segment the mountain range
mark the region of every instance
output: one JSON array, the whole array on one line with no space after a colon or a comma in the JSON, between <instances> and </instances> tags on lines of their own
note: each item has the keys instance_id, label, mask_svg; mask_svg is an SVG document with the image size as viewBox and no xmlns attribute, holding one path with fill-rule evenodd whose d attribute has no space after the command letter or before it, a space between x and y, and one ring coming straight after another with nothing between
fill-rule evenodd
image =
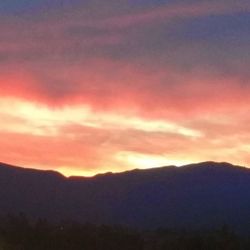
<instances>
[{"instance_id":1,"label":"mountain range","mask_svg":"<svg viewBox=\"0 0 250 250\"><path fill-rule=\"evenodd\" d=\"M0 163L0 215L23 213L33 218L46 218L52 220L69 220L102 224L119 224L139 228L156 228L160 227L169 228L194 229L217 227L226 224L240 231L250 231L250 169L225 163L203 162L179 167L172 166L142 170L137 169L120 173L110 173L97 175L93 177L65 177L59 173L52 171L46 171L22 168Z\"/></svg>"}]
</instances>

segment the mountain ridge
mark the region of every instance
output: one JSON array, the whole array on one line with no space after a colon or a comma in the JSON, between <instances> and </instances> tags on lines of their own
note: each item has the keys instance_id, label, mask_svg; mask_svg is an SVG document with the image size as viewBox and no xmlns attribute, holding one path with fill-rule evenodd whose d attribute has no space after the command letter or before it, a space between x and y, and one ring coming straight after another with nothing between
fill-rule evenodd
<instances>
[{"instance_id":1,"label":"mountain ridge","mask_svg":"<svg viewBox=\"0 0 250 250\"><path fill-rule=\"evenodd\" d=\"M204 228L220 226L225 223L239 230L250 230L250 181L250 169L243 167L237 167L228 163L204 162L203 163L191 164L181 167L172 166L142 170L137 169L120 173L112 173L97 175L93 177L72 177L68 178L54 171L43 171L17 167L6 164L0 164L0 215L24 213L35 218L47 218L51 220L70 220L103 224L118 224L142 228L168 227L173 228Z\"/></svg>"},{"instance_id":2,"label":"mountain ridge","mask_svg":"<svg viewBox=\"0 0 250 250\"><path fill-rule=\"evenodd\" d=\"M0 169L3 168L15 170L20 171L28 171L39 172L43 173L59 175L64 178L69 179L79 178L88 179L114 175L126 174L139 172L141 173L159 171L169 169L194 169L198 167L199 169L214 166L219 167L223 166L224 167L245 170L250 172L250 168L246 167L247 166L235 165L228 162L202 161L204 162L192 163L179 166L173 165L163 166L148 168L137 168L129 170L127 170L119 172L110 172L112 171L102 173L98 173L92 176L90 176L72 175L67 177L58 171L52 170L50 169L46 170L27 167L23 167L14 165L8 163L0 162Z\"/></svg>"}]
</instances>

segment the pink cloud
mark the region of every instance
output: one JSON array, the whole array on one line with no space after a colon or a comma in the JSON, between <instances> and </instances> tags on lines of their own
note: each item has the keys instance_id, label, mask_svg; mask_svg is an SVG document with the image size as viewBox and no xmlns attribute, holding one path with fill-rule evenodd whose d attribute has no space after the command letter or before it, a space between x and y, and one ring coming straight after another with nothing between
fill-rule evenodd
<instances>
[{"instance_id":1,"label":"pink cloud","mask_svg":"<svg viewBox=\"0 0 250 250\"><path fill-rule=\"evenodd\" d=\"M249 109L249 91L248 86L243 83L240 77L217 75L197 71L189 72L180 72L172 67L152 71L150 68L143 68L133 65L108 61L89 61L88 65L68 66L60 66L47 65L48 68L40 70L30 70L26 69L22 72L8 70L0 76L1 92L1 96L9 96L27 99L33 102L40 102L52 107L58 107L83 104L89 106L94 110L101 111L113 111L113 110L131 113L136 113L146 117L171 118L175 119L191 115L198 116L202 113L236 112L239 108L245 110Z\"/></svg>"}]
</instances>

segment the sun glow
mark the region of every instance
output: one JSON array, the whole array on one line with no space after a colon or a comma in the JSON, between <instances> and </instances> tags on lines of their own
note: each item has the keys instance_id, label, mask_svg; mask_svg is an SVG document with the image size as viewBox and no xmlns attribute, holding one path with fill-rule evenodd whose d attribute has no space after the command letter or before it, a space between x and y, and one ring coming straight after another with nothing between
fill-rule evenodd
<instances>
[{"instance_id":1,"label":"sun glow","mask_svg":"<svg viewBox=\"0 0 250 250\"><path fill-rule=\"evenodd\" d=\"M219 152L213 150L215 146L219 146L223 143L215 137L206 142L208 148L203 148L203 140L207 138L205 132L196 128L187 127L168 120L146 119L142 116L129 114L121 114L113 112L95 112L89 105L67 106L60 108L52 108L48 106L12 98L0 98L0 133L5 134L2 138L2 145L8 145L1 147L1 160L8 162L13 160L9 152L15 153L14 164L35 167L41 160L44 165L40 167L48 169L53 168L67 176L77 175L86 176L92 176L98 173L111 171L118 172L135 168L148 168L172 165L179 166L208 159L220 161L221 154L231 156L232 162L247 165L248 157L243 158L234 154L236 148L230 147L221 148ZM238 146L239 155L249 151L249 143ZM23 146L24 141L28 144ZM166 141L170 144L165 146ZM216 144L213 142L217 139ZM196 152L195 156L192 152Z\"/></svg>"},{"instance_id":2,"label":"sun glow","mask_svg":"<svg viewBox=\"0 0 250 250\"><path fill-rule=\"evenodd\" d=\"M81 169L77 169L73 167L61 166L63 167L60 167L56 169L55 170L61 173L65 176L67 177L78 176L90 177L96 175L96 172L90 171L92 170L88 171L85 171Z\"/></svg>"},{"instance_id":3,"label":"sun glow","mask_svg":"<svg viewBox=\"0 0 250 250\"><path fill-rule=\"evenodd\" d=\"M152 154L148 154L138 151L129 151L125 149L138 143L131 138L128 141L126 135L131 136L142 135L142 139L155 134L161 136L166 136L176 134L194 141L204 136L201 132L192 128L188 128L174 122L166 120L149 120L139 116L126 114L122 115L114 112L94 112L88 105L68 106L60 108L52 108L48 106L13 98L0 98L0 120L1 124L0 133L7 133L9 138L17 138L18 141L25 137L29 144L29 148L23 147L23 151L18 150L21 161L14 164L37 166L37 159L47 162L44 167L50 168L53 161L53 156L62 160L53 167L66 176L78 175L85 176L92 176L99 172L112 171L118 172L134 168L148 168L157 167L165 165L181 165L188 162L184 160L176 160L176 158L163 154L158 155ZM32 157L32 151L35 158L30 162L22 159L26 157ZM9 145L14 148L12 150L21 146L17 142L15 148L8 138ZM107 131L112 131L112 135L106 136ZM93 155L98 159L96 162L92 159ZM96 130L96 137L92 132ZM69 149L69 145L75 145Z\"/></svg>"},{"instance_id":4,"label":"sun glow","mask_svg":"<svg viewBox=\"0 0 250 250\"><path fill-rule=\"evenodd\" d=\"M190 163L191 163L191 161L185 160L180 160L172 159L165 155L157 156L159 155L152 155L142 154L134 152L130 152L124 151L125 152L120 152L116 155L116 159L124 164L125 163L130 166L134 168L151 168L156 167L173 165L178 166L184 165Z\"/></svg>"}]
</instances>

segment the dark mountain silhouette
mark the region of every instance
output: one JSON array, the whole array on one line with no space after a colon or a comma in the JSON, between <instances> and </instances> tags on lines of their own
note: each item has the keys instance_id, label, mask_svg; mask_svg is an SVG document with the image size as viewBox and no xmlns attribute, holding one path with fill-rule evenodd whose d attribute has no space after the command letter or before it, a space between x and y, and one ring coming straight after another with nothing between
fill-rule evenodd
<instances>
[{"instance_id":1,"label":"dark mountain silhouette","mask_svg":"<svg viewBox=\"0 0 250 250\"><path fill-rule=\"evenodd\" d=\"M20 168L0 163L0 215L17 214L22 212L31 217L40 217L52 220L73 220L84 222L111 224L122 224L135 227L146 228L168 227L173 228L190 228L194 229L220 226L227 223L236 230L250 230L250 169L236 166L226 163L205 162L181 167L172 166L145 170L134 170L116 174L108 173L89 178L83 177L73 177L67 178L56 172Z\"/></svg>"}]
</instances>

